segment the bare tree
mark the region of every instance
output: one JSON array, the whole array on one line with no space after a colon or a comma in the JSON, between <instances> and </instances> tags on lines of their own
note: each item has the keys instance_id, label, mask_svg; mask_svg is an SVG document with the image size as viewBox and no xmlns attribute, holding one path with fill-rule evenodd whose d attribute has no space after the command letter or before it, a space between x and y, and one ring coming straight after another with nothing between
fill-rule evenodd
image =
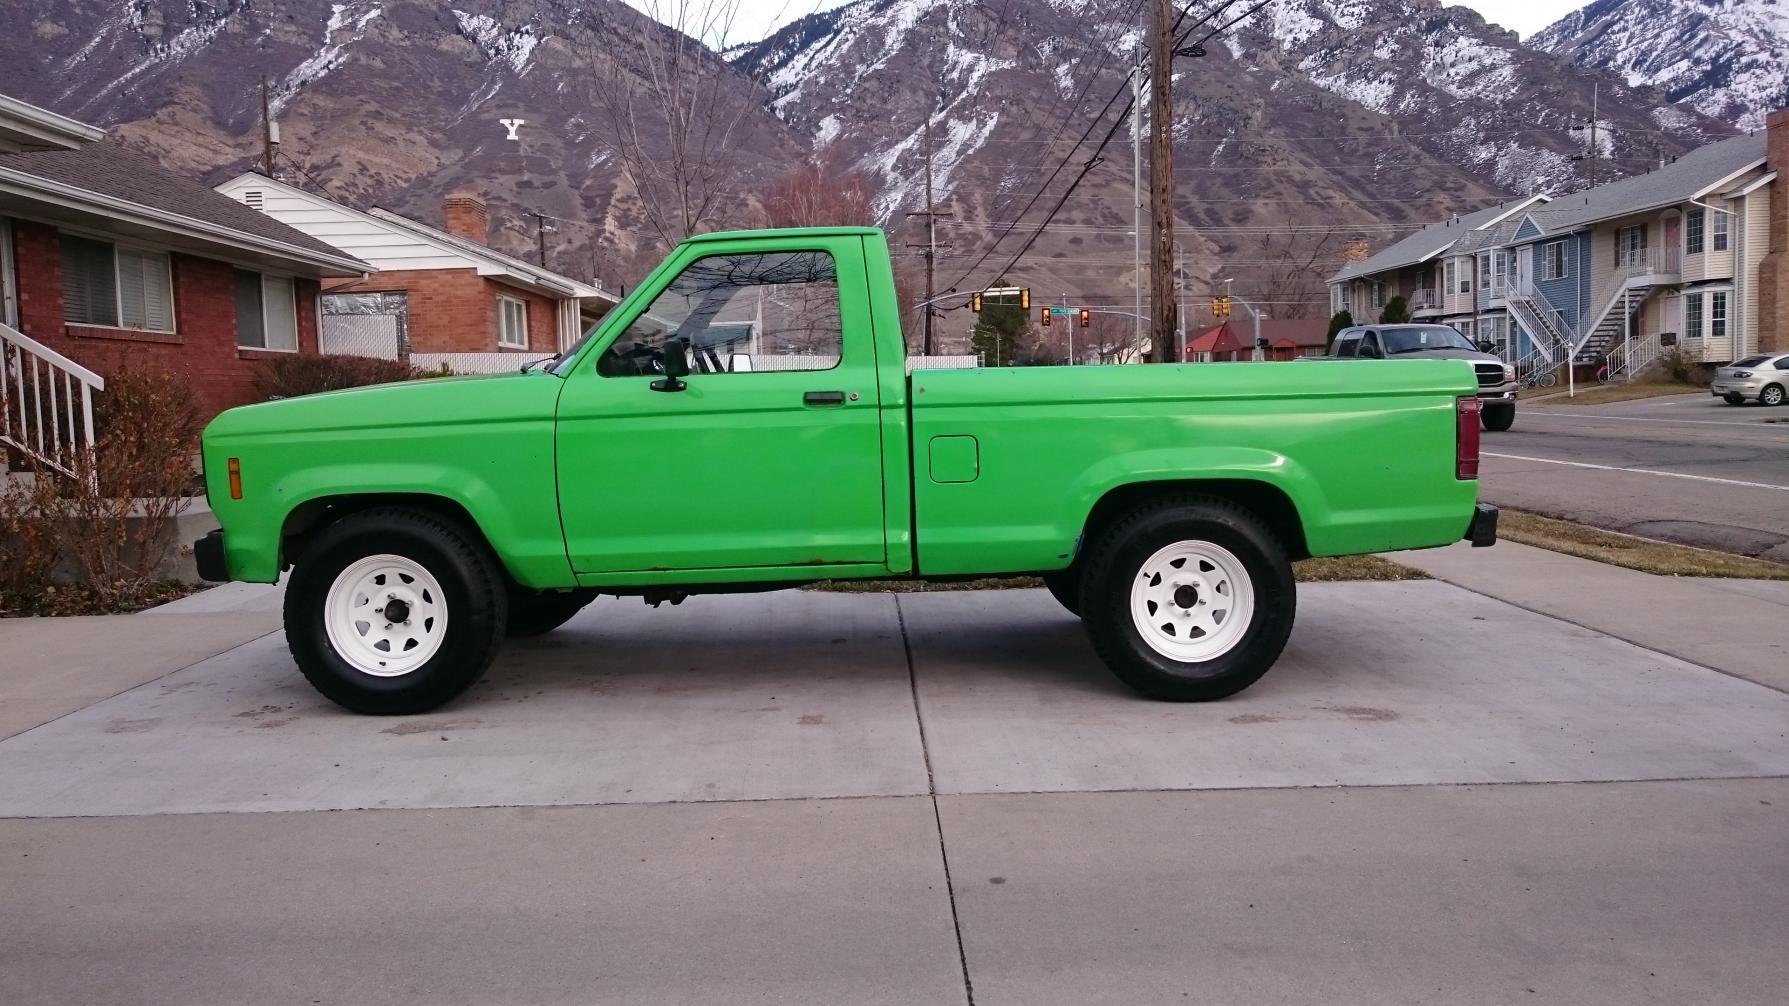
<instances>
[{"instance_id":1,"label":"bare tree","mask_svg":"<svg viewBox=\"0 0 1789 1006\"><path fill-rule=\"evenodd\" d=\"M609 67L607 85L596 89L609 126L607 145L624 179L637 194L645 220L666 244L674 244L714 222L725 196L738 182L738 160L726 157L737 130L760 98L759 90L737 74L728 71L715 52L726 48L743 0L638 0L632 5L659 24L640 34L636 45L596 53L592 63Z\"/></svg>"},{"instance_id":2,"label":"bare tree","mask_svg":"<svg viewBox=\"0 0 1789 1006\"><path fill-rule=\"evenodd\" d=\"M764 200L764 214L770 227L839 226L873 226L875 222L873 185L864 173L844 167L837 156L820 154L790 170L773 183Z\"/></svg>"},{"instance_id":3,"label":"bare tree","mask_svg":"<svg viewBox=\"0 0 1789 1006\"><path fill-rule=\"evenodd\" d=\"M1333 229L1320 233L1293 233L1269 234L1263 237L1259 249L1258 281L1251 285L1260 300L1270 305L1275 318L1302 319L1327 311L1328 301L1326 276L1342 255L1341 241Z\"/></svg>"}]
</instances>

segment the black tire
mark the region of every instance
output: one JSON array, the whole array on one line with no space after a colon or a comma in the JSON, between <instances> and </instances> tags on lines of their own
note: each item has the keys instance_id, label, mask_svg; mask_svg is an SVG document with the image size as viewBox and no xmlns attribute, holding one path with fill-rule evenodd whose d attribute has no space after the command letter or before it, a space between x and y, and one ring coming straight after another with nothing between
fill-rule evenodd
<instances>
[{"instance_id":1,"label":"black tire","mask_svg":"<svg viewBox=\"0 0 1789 1006\"><path fill-rule=\"evenodd\" d=\"M521 638L541 635L557 629L591 602L596 595L589 591L543 592L517 588L510 591L506 635L510 638Z\"/></svg>"},{"instance_id":2,"label":"black tire","mask_svg":"<svg viewBox=\"0 0 1789 1006\"><path fill-rule=\"evenodd\" d=\"M284 621L289 648L302 673L321 694L347 710L370 715L404 715L431 711L461 694L481 677L500 648L509 612L505 576L480 540L457 524L425 512L400 508L381 508L352 513L319 532L290 576L284 603ZM389 677L366 673L337 652L327 630L325 609L332 585L349 566L375 555L395 555L420 565L440 586L446 615L438 648L427 660L405 673Z\"/></svg>"},{"instance_id":3,"label":"black tire","mask_svg":"<svg viewBox=\"0 0 1789 1006\"><path fill-rule=\"evenodd\" d=\"M1055 571L1043 574L1042 579L1046 588L1055 599L1071 614L1079 617L1079 579L1076 566L1069 569Z\"/></svg>"},{"instance_id":4,"label":"black tire","mask_svg":"<svg viewBox=\"0 0 1789 1006\"><path fill-rule=\"evenodd\" d=\"M1742 394L1730 393L1723 396L1723 400L1730 406L1741 406L1745 404L1746 400Z\"/></svg>"},{"instance_id":5,"label":"black tire","mask_svg":"<svg viewBox=\"0 0 1789 1006\"><path fill-rule=\"evenodd\" d=\"M1484 429L1493 432L1506 432L1513 426L1516 414L1515 406L1488 406L1481 408L1481 422Z\"/></svg>"},{"instance_id":6,"label":"black tire","mask_svg":"<svg viewBox=\"0 0 1789 1006\"><path fill-rule=\"evenodd\" d=\"M1765 387L1760 394L1760 403L1771 407L1783 405L1786 398L1784 386L1773 383Z\"/></svg>"},{"instance_id":7,"label":"black tire","mask_svg":"<svg viewBox=\"0 0 1789 1006\"><path fill-rule=\"evenodd\" d=\"M1284 547L1259 519L1242 507L1217 497L1189 495L1163 498L1140 506L1100 530L1084 558L1079 608L1096 652L1119 679L1147 697L1168 701L1210 701L1225 698L1250 686L1274 664L1287 642L1296 614L1296 586ZM1179 542L1207 542L1230 552L1241 563L1255 595L1254 613L1239 639L1227 651L1205 661L1182 661L1164 655L1144 640L1131 613L1131 587L1146 563L1161 548Z\"/></svg>"}]
</instances>

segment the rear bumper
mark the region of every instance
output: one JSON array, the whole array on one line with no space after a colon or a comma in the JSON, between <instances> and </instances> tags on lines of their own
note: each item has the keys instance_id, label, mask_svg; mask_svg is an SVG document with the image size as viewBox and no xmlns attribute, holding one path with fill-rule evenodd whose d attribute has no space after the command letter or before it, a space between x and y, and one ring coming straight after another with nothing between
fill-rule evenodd
<instances>
[{"instance_id":1,"label":"rear bumper","mask_svg":"<svg viewBox=\"0 0 1789 1006\"><path fill-rule=\"evenodd\" d=\"M1485 503L1478 503L1463 539L1470 542L1473 547L1489 547L1496 543L1499 511L1496 506Z\"/></svg>"},{"instance_id":2,"label":"rear bumper","mask_svg":"<svg viewBox=\"0 0 1789 1006\"><path fill-rule=\"evenodd\" d=\"M193 549L198 575L204 580L210 582L228 582L231 578L227 569L222 529L217 529L194 541Z\"/></svg>"}]
</instances>

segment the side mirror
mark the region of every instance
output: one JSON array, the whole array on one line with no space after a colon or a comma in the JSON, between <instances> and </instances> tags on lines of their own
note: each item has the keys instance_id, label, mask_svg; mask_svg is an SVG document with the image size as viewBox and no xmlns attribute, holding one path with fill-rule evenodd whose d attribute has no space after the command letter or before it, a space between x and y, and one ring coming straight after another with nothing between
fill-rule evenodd
<instances>
[{"instance_id":1,"label":"side mirror","mask_svg":"<svg viewBox=\"0 0 1789 1006\"><path fill-rule=\"evenodd\" d=\"M1490 340L1480 339L1476 344L1478 349L1482 352L1490 353L1494 351L1496 344Z\"/></svg>"},{"instance_id":2,"label":"side mirror","mask_svg":"<svg viewBox=\"0 0 1789 1006\"><path fill-rule=\"evenodd\" d=\"M664 378L651 382L650 387L653 391L668 392L677 392L687 388L687 383L682 379L690 373L686 344L680 339L672 339L667 341L661 353Z\"/></svg>"}]
</instances>

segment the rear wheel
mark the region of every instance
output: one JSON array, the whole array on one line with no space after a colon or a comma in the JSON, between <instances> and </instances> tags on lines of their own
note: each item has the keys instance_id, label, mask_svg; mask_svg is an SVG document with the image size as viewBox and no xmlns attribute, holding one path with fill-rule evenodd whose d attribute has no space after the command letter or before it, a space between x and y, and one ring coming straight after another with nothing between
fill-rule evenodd
<instances>
[{"instance_id":1,"label":"rear wheel","mask_svg":"<svg viewBox=\"0 0 1789 1006\"><path fill-rule=\"evenodd\" d=\"M1760 396L1760 402L1767 406L1779 406L1785 403L1785 390L1783 386L1772 383L1764 388Z\"/></svg>"},{"instance_id":2,"label":"rear wheel","mask_svg":"<svg viewBox=\"0 0 1789 1006\"><path fill-rule=\"evenodd\" d=\"M1115 675L1145 696L1170 701L1211 701L1237 693L1258 680L1276 661L1289 636L1295 615L1296 589L1284 547L1254 515L1232 503L1210 496L1165 498L1132 511L1100 532L1086 558L1079 606L1095 649Z\"/></svg>"},{"instance_id":3,"label":"rear wheel","mask_svg":"<svg viewBox=\"0 0 1789 1006\"><path fill-rule=\"evenodd\" d=\"M513 638L531 637L544 634L558 628L584 608L595 596L594 592L584 591L546 592L517 588L510 591L506 636Z\"/></svg>"},{"instance_id":4,"label":"rear wheel","mask_svg":"<svg viewBox=\"0 0 1789 1006\"><path fill-rule=\"evenodd\" d=\"M421 511L382 508L351 514L318 533L290 577L284 601L284 621L289 648L302 673L321 694L345 708L365 714L392 715L424 712L446 703L475 683L495 657L507 618L507 597L501 573L481 542L455 524Z\"/></svg>"},{"instance_id":5,"label":"rear wheel","mask_svg":"<svg viewBox=\"0 0 1789 1006\"><path fill-rule=\"evenodd\" d=\"M1742 394L1730 393L1723 396L1723 400L1730 406L1740 406L1745 404L1746 399Z\"/></svg>"},{"instance_id":6,"label":"rear wheel","mask_svg":"<svg viewBox=\"0 0 1789 1006\"><path fill-rule=\"evenodd\" d=\"M1504 432L1509 430L1513 425L1516 413L1515 406L1485 405L1481 411L1481 422L1485 430L1495 432Z\"/></svg>"}]
</instances>

